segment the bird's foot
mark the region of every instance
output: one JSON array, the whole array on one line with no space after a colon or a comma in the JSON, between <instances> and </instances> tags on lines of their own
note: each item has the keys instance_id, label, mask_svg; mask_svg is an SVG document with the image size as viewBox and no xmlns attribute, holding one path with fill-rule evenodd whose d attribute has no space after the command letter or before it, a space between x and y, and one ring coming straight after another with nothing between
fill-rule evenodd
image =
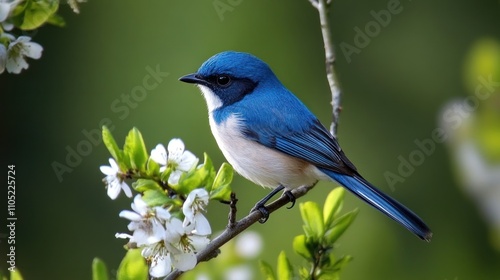
<instances>
[{"instance_id":1,"label":"bird's foot","mask_svg":"<svg viewBox=\"0 0 500 280\"><path fill-rule=\"evenodd\" d=\"M291 191L286 190L283 194L282 196L287 196L291 204L287 209L289 209L293 208L296 202L296 198Z\"/></svg>"},{"instance_id":2,"label":"bird's foot","mask_svg":"<svg viewBox=\"0 0 500 280\"><path fill-rule=\"evenodd\" d=\"M260 223L264 223L268 220L270 212L269 211L266 207L265 204L275 195L279 192L284 189L284 186L280 185L278 187L273 190L263 198L257 202L250 212L258 211L260 212L262 216L259 220Z\"/></svg>"},{"instance_id":3,"label":"bird's foot","mask_svg":"<svg viewBox=\"0 0 500 280\"><path fill-rule=\"evenodd\" d=\"M260 212L262 216L259 220L260 223L265 223L269 218L270 213L266 206L265 205L274 195L286 188L285 187L281 185L272 191L262 199L256 203L254 207L252 208L250 212L258 211ZM287 209L291 209L295 204L296 200L295 196L290 192L292 191L285 190L282 196L286 196L292 204L291 206L287 207Z\"/></svg>"},{"instance_id":4,"label":"bird's foot","mask_svg":"<svg viewBox=\"0 0 500 280\"><path fill-rule=\"evenodd\" d=\"M264 223L269 219L270 212L269 211L265 205L260 203L257 203L250 211L251 213L255 211L259 211L260 212L262 217L259 219L259 223L263 224Z\"/></svg>"}]
</instances>

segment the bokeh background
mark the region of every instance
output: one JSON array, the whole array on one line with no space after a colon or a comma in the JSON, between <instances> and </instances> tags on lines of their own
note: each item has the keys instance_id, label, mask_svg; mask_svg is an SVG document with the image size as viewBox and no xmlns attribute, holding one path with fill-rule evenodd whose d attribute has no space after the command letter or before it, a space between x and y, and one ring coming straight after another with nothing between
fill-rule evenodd
<instances>
[{"instance_id":1,"label":"bokeh background","mask_svg":"<svg viewBox=\"0 0 500 280\"><path fill-rule=\"evenodd\" d=\"M54 161L66 165L67 152L87 140L84 131L95 133L104 119L111 120L114 135L120 145L128 131L134 126L140 129L150 150L158 143L167 144L172 137L182 137L188 149L200 157L207 151L218 167L224 160L210 132L205 102L195 87L179 82L178 77L193 72L211 55L224 50L237 50L253 53L267 62L286 86L299 96L326 126L330 123L330 95L324 71L324 53L317 12L307 0L285 1L228 1L143 1L92 0L82 5L81 15L74 15L66 4L59 8L67 22L66 28L46 26L29 35L44 47L43 56L20 75L2 74L0 80L2 123L2 164L16 164L16 263L26 279L91 279L91 259L100 256L114 272L124 254L123 241L114 238L114 233L125 231L127 222L117 216L119 212L130 207L130 200L123 195L113 202L106 195L99 166L107 163L109 155L103 144L96 145L59 180L53 169ZM468 71L468 60L479 42L500 40L500 6L498 1L436 1L424 0L399 2L400 11L370 37L370 41L347 59L339 46L343 43L355 46L356 26L362 30L375 19L371 13L386 9L397 2L384 0L370 1L334 0L330 15L333 38L337 48L337 72L343 93L339 140L347 154L366 178L420 215L435 232L431 244L420 241L403 228L349 194L343 209L360 208L360 213L348 232L339 240L337 255L350 254L355 258L342 273L342 279L500 279L500 253L495 244L494 230L475 199L465 190L452 145L434 143L436 147L413 172L391 187L383 174L397 174L401 156L406 159L418 148L414 141L428 139L439 125L442 108L452 100L461 100L474 93L477 73ZM301 261L292 251L292 237L302 232L299 210L295 208L276 212L266 224L251 227L263 237L264 249L260 257L273 265L280 250L285 250L295 264ZM237 176L232 186L239 198L239 215L245 214L266 191ZM170 73L142 99L129 105L122 98L143 82L148 67ZM207 214L215 231L226 225L227 206L212 203ZM334 185L321 182L305 199L321 202ZM5 271L5 243L2 239L0 268ZM223 12L214 9L214 4L225 3L229 9ZM2 225L6 208L2 206Z\"/></svg>"}]
</instances>

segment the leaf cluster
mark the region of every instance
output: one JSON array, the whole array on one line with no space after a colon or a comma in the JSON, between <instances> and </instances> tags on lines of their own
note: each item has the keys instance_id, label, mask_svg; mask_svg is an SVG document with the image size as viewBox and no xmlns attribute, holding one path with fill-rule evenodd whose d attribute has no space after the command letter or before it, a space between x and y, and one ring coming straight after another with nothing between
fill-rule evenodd
<instances>
[{"instance_id":1,"label":"leaf cluster","mask_svg":"<svg viewBox=\"0 0 500 280\"><path fill-rule=\"evenodd\" d=\"M338 258L333 254L333 250L338 239L346 230L354 220L358 212L357 209L341 215L340 212L342 208L345 190L340 187L333 190L328 196L322 210L317 203L310 201L300 204L300 210L303 222L303 227L304 233L295 237L293 241L293 250L304 259L307 264L298 268L298 275L295 274L295 270L284 252L281 252L278 258L276 274L268 263L264 262L260 263L262 273L267 280L301 279L314 280L322 280L339 279L339 274L341 270L352 258L351 256L345 256Z\"/></svg>"}]
</instances>

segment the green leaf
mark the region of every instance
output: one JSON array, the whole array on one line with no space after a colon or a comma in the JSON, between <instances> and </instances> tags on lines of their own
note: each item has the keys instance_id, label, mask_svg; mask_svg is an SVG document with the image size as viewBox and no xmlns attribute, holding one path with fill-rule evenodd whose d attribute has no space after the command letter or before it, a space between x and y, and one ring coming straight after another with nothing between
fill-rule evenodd
<instances>
[{"instance_id":1,"label":"green leaf","mask_svg":"<svg viewBox=\"0 0 500 280\"><path fill-rule=\"evenodd\" d=\"M160 168L159 164L150 158L149 158L147 162L147 167L146 174L153 177L156 177L160 175ZM168 180L168 177L167 178Z\"/></svg>"},{"instance_id":2,"label":"green leaf","mask_svg":"<svg viewBox=\"0 0 500 280\"><path fill-rule=\"evenodd\" d=\"M312 254L309 249L308 246L307 241L307 237L304 235L299 235L294 238L293 243L293 248L295 252L307 260L311 260L312 258Z\"/></svg>"},{"instance_id":3,"label":"green leaf","mask_svg":"<svg viewBox=\"0 0 500 280\"><path fill-rule=\"evenodd\" d=\"M157 206L161 206L169 204L171 205L173 204L182 206L182 202L176 200L168 197L163 190L151 189L149 190L144 191L142 198L147 205L151 207Z\"/></svg>"},{"instance_id":4,"label":"green leaf","mask_svg":"<svg viewBox=\"0 0 500 280\"><path fill-rule=\"evenodd\" d=\"M263 275L263 279L268 280L276 280L276 277L272 268L268 263L263 261L259 261L259 265L261 272Z\"/></svg>"},{"instance_id":5,"label":"green leaf","mask_svg":"<svg viewBox=\"0 0 500 280\"><path fill-rule=\"evenodd\" d=\"M108 280L108 271L104 262L98 258L94 258L92 264L92 280Z\"/></svg>"},{"instance_id":6,"label":"green leaf","mask_svg":"<svg viewBox=\"0 0 500 280\"><path fill-rule=\"evenodd\" d=\"M18 15L23 18L21 19L22 23L18 27L22 30L31 30L35 29L39 27L49 20L52 16L57 10L59 5L59 1L49 0L51 1L42 1L28 0L25 7L23 13Z\"/></svg>"},{"instance_id":7,"label":"green leaf","mask_svg":"<svg viewBox=\"0 0 500 280\"><path fill-rule=\"evenodd\" d=\"M320 280L339 280L340 278L339 273L334 273L327 271L322 271L322 272L317 279Z\"/></svg>"},{"instance_id":8,"label":"green leaf","mask_svg":"<svg viewBox=\"0 0 500 280\"><path fill-rule=\"evenodd\" d=\"M212 187L210 193L210 198L213 199L225 201L230 201L230 195L232 191L230 185L233 178L233 170L232 166L224 162L220 168L216 176Z\"/></svg>"},{"instance_id":9,"label":"green leaf","mask_svg":"<svg viewBox=\"0 0 500 280\"><path fill-rule=\"evenodd\" d=\"M332 227L325 235L325 238L328 243L328 244L332 244L341 236L354 220L358 212L360 212L356 209L352 211L345 214L337 219L334 220Z\"/></svg>"},{"instance_id":10,"label":"green leaf","mask_svg":"<svg viewBox=\"0 0 500 280\"><path fill-rule=\"evenodd\" d=\"M118 146L116 142L109 129L105 126L103 126L102 129L102 134L103 142L113 158L117 161L118 165L125 170L127 169L123 162L123 152Z\"/></svg>"},{"instance_id":11,"label":"green leaf","mask_svg":"<svg viewBox=\"0 0 500 280\"><path fill-rule=\"evenodd\" d=\"M300 267L299 270L299 279L310 279L309 271L308 269L304 267Z\"/></svg>"},{"instance_id":12,"label":"green leaf","mask_svg":"<svg viewBox=\"0 0 500 280\"><path fill-rule=\"evenodd\" d=\"M324 207L323 209L324 223L326 228L330 228L330 226L334 219L339 213L342 208L345 191L345 189L341 187L336 188L330 192L325 201Z\"/></svg>"},{"instance_id":13,"label":"green leaf","mask_svg":"<svg viewBox=\"0 0 500 280\"><path fill-rule=\"evenodd\" d=\"M277 268L277 279L280 280L286 280L293 279L294 275L293 268L290 263L284 251L281 251L281 252L278 257Z\"/></svg>"},{"instance_id":14,"label":"green leaf","mask_svg":"<svg viewBox=\"0 0 500 280\"><path fill-rule=\"evenodd\" d=\"M307 237L312 237L318 241L324 234L324 225L322 212L317 204L311 201L309 201L300 204L300 210L304 224L304 230Z\"/></svg>"},{"instance_id":15,"label":"green leaf","mask_svg":"<svg viewBox=\"0 0 500 280\"><path fill-rule=\"evenodd\" d=\"M193 171L186 174L181 175L181 177L177 186L172 186L173 189L180 194L184 195L188 195L191 191L197 188L203 187L205 185L206 179L209 173L203 165Z\"/></svg>"},{"instance_id":16,"label":"green leaf","mask_svg":"<svg viewBox=\"0 0 500 280\"><path fill-rule=\"evenodd\" d=\"M10 279L13 280L23 280L23 278L19 270L20 269L15 268L14 270L11 270L10 275Z\"/></svg>"},{"instance_id":17,"label":"green leaf","mask_svg":"<svg viewBox=\"0 0 500 280\"><path fill-rule=\"evenodd\" d=\"M139 192L144 192L148 190L157 190L163 192L163 190L161 186L155 181L150 179L138 179L137 181L132 184L132 187Z\"/></svg>"},{"instance_id":18,"label":"green leaf","mask_svg":"<svg viewBox=\"0 0 500 280\"><path fill-rule=\"evenodd\" d=\"M187 195L194 189L203 187L207 186L212 179L215 172L211 161L205 153L205 160L203 164L188 172L182 175L177 186L172 186L172 188L180 194Z\"/></svg>"},{"instance_id":19,"label":"green leaf","mask_svg":"<svg viewBox=\"0 0 500 280\"><path fill-rule=\"evenodd\" d=\"M335 262L332 267L333 270L338 271L342 270L353 258L352 256L348 255L342 257Z\"/></svg>"},{"instance_id":20,"label":"green leaf","mask_svg":"<svg viewBox=\"0 0 500 280\"><path fill-rule=\"evenodd\" d=\"M129 249L127 253L119 266L117 273L117 280L146 280L148 276L148 268L144 259L141 254L141 249Z\"/></svg>"},{"instance_id":21,"label":"green leaf","mask_svg":"<svg viewBox=\"0 0 500 280\"><path fill-rule=\"evenodd\" d=\"M47 23L54 25L58 27L64 27L66 24L65 20L59 15L55 13L47 20Z\"/></svg>"},{"instance_id":22,"label":"green leaf","mask_svg":"<svg viewBox=\"0 0 500 280\"><path fill-rule=\"evenodd\" d=\"M148 159L148 154L145 145L144 141L140 132L137 128L134 127L127 136L125 140L124 149L124 153L129 157L131 166L133 169L145 172L146 163Z\"/></svg>"},{"instance_id":23,"label":"green leaf","mask_svg":"<svg viewBox=\"0 0 500 280\"><path fill-rule=\"evenodd\" d=\"M216 175L215 169L213 164L212 161L208 155L209 154L204 153L204 160L203 164L204 168L208 171L208 173L205 184L208 189L208 187L212 188L214 184L214 182ZM211 189L209 190L207 189L207 191L211 192Z\"/></svg>"}]
</instances>

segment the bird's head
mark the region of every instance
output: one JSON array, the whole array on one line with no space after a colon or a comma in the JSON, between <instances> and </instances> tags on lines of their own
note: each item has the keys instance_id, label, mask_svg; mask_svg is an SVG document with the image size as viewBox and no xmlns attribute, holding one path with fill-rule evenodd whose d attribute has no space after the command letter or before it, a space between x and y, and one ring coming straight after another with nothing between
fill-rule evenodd
<instances>
[{"instance_id":1,"label":"bird's head","mask_svg":"<svg viewBox=\"0 0 500 280\"><path fill-rule=\"evenodd\" d=\"M213 56L203 63L196 73L187 75L180 78L182 82L197 84L203 93L208 105L210 112L222 106L227 106L239 101L248 94L252 93L259 84L264 83L270 79L276 79L272 71L266 63L251 54L231 51L226 51Z\"/></svg>"}]
</instances>

